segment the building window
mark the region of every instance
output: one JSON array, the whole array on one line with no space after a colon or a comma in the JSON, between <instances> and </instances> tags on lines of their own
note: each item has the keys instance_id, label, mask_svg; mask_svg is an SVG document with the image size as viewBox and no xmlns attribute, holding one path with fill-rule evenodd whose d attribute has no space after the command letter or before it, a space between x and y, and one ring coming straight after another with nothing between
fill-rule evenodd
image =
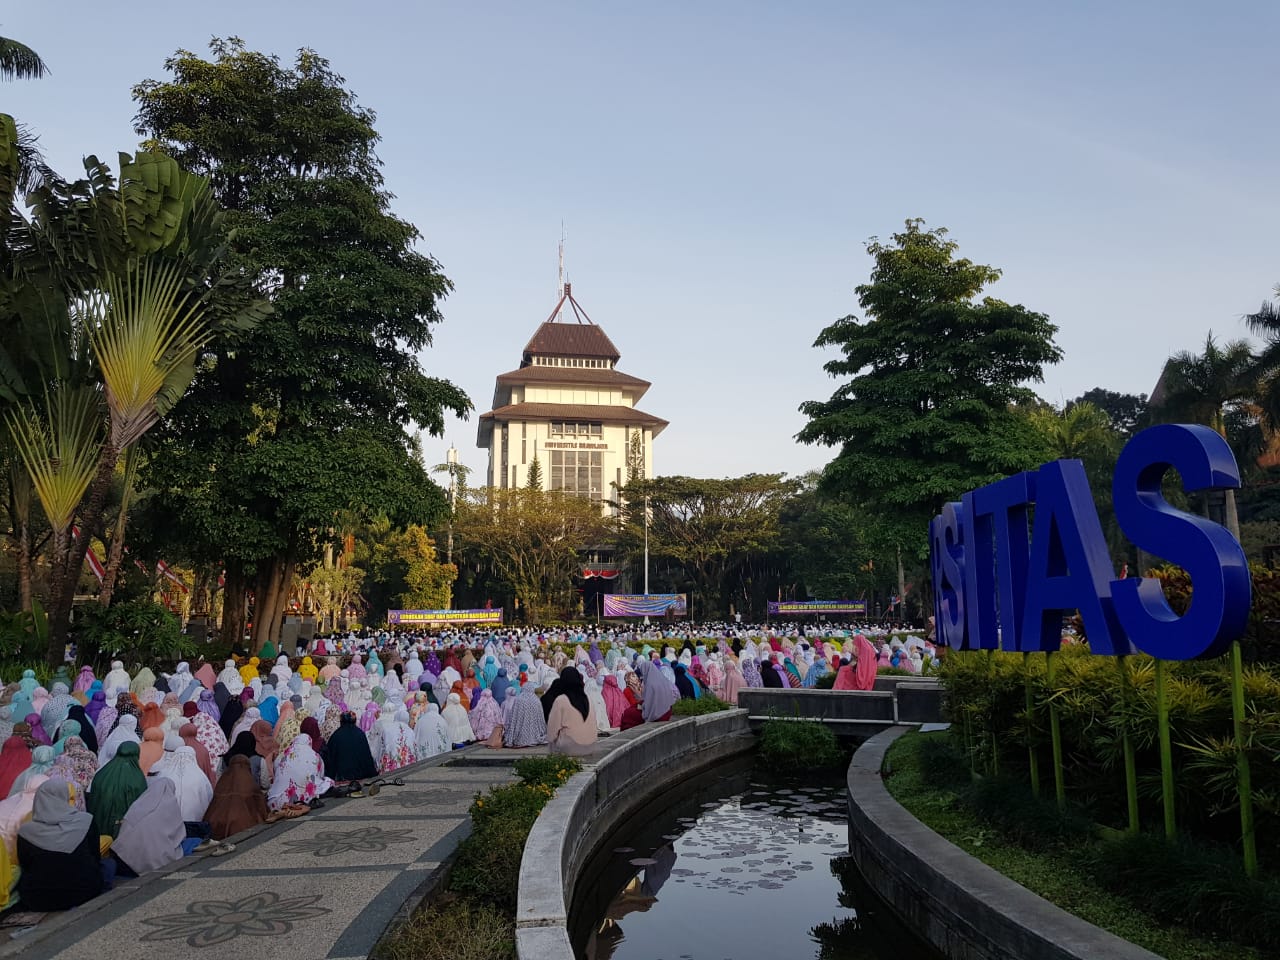
<instances>
[{"instance_id":1,"label":"building window","mask_svg":"<svg viewBox=\"0 0 1280 960\"><path fill-rule=\"evenodd\" d=\"M550 427L551 436L598 438L602 436L602 422L558 421L552 421Z\"/></svg>"},{"instance_id":2,"label":"building window","mask_svg":"<svg viewBox=\"0 0 1280 960\"><path fill-rule=\"evenodd\" d=\"M598 502L602 499L602 454L598 452L549 450L551 461L551 490L560 490Z\"/></svg>"},{"instance_id":3,"label":"building window","mask_svg":"<svg viewBox=\"0 0 1280 960\"><path fill-rule=\"evenodd\" d=\"M508 427L504 424L501 429L501 484L504 489L506 487L508 460Z\"/></svg>"}]
</instances>

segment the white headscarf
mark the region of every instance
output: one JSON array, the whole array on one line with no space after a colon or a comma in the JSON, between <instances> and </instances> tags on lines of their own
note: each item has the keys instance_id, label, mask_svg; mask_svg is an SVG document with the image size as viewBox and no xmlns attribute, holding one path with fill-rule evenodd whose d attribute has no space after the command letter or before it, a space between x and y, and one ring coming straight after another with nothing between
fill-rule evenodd
<instances>
[{"instance_id":1,"label":"white headscarf","mask_svg":"<svg viewBox=\"0 0 1280 960\"><path fill-rule=\"evenodd\" d=\"M426 711L418 717L414 730L416 747L419 759L423 759L440 754L447 753L451 750L449 727L442 717L437 703L428 703Z\"/></svg>"},{"instance_id":2,"label":"white headscarf","mask_svg":"<svg viewBox=\"0 0 1280 960\"><path fill-rule=\"evenodd\" d=\"M137 717L131 714L126 714L119 718L117 725L99 746L98 759L98 770L102 769L115 755L120 745L127 741L141 743L140 739L137 734Z\"/></svg>"},{"instance_id":3,"label":"white headscarf","mask_svg":"<svg viewBox=\"0 0 1280 960\"><path fill-rule=\"evenodd\" d=\"M128 673L124 670L122 661L114 660L111 664L111 670L103 680L103 690L129 690L131 679Z\"/></svg>"},{"instance_id":4,"label":"white headscarf","mask_svg":"<svg viewBox=\"0 0 1280 960\"><path fill-rule=\"evenodd\" d=\"M216 682L222 682L232 696L238 696L245 686L232 658L225 661L223 670L216 676Z\"/></svg>"},{"instance_id":5,"label":"white headscarf","mask_svg":"<svg viewBox=\"0 0 1280 960\"><path fill-rule=\"evenodd\" d=\"M203 819L213 795L213 788L208 778L199 767L194 749L184 744L176 746L170 753L166 742L166 751L163 757L153 765L152 772L155 777L162 777L174 781L183 821L198 822Z\"/></svg>"},{"instance_id":6,"label":"white headscarf","mask_svg":"<svg viewBox=\"0 0 1280 960\"><path fill-rule=\"evenodd\" d=\"M451 744L472 742L474 738L466 709L462 707L459 695L455 693L449 693L447 703L441 715L447 727Z\"/></svg>"}]
</instances>

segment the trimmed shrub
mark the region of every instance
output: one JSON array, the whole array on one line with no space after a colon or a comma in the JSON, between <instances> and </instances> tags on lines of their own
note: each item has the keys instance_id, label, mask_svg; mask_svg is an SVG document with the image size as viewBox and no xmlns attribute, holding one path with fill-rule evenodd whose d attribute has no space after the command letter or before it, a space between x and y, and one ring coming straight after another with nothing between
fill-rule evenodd
<instances>
[{"instance_id":1,"label":"trimmed shrub","mask_svg":"<svg viewBox=\"0 0 1280 960\"><path fill-rule=\"evenodd\" d=\"M673 705L672 712L674 716L699 716L724 711L730 709L729 704L704 691L701 697L691 700L682 698Z\"/></svg>"},{"instance_id":2,"label":"trimmed shrub","mask_svg":"<svg viewBox=\"0 0 1280 960\"><path fill-rule=\"evenodd\" d=\"M848 760L834 733L819 721L780 719L769 719L764 725L760 737L759 755L771 768L785 772L795 773L839 767Z\"/></svg>"}]
</instances>

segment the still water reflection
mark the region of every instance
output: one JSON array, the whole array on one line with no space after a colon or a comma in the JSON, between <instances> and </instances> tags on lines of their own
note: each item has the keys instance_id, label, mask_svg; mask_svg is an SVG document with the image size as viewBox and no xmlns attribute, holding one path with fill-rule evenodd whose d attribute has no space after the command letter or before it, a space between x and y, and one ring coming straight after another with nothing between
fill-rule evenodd
<instances>
[{"instance_id":1,"label":"still water reflection","mask_svg":"<svg viewBox=\"0 0 1280 960\"><path fill-rule=\"evenodd\" d=\"M772 779L746 763L691 783L673 803L643 811L607 843L580 881L573 928L575 951L584 960L784 960L804 958L823 960L926 960L933 958L866 889L847 855L845 782L785 782Z\"/></svg>"}]
</instances>

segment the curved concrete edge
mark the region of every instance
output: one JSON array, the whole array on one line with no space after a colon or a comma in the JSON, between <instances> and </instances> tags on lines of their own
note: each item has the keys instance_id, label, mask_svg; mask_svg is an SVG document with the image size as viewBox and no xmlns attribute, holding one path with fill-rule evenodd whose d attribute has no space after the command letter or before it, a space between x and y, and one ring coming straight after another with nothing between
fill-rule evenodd
<instances>
[{"instance_id":1,"label":"curved concrete edge","mask_svg":"<svg viewBox=\"0 0 1280 960\"><path fill-rule=\"evenodd\" d=\"M518 960L574 960L568 929L568 915L577 877L586 860L623 817L669 787L676 780L754 746L745 710L738 709L654 725L614 750L595 765L569 778L542 810L527 839L522 856L516 919L516 944Z\"/></svg>"},{"instance_id":2,"label":"curved concrete edge","mask_svg":"<svg viewBox=\"0 0 1280 960\"><path fill-rule=\"evenodd\" d=\"M992 869L925 826L895 800L884 785L880 769L890 744L913 727L897 726L868 739L854 754L847 775L851 853L866 881L910 927L946 957L971 960L1160 960L1158 955L1118 937L1063 910Z\"/></svg>"}]
</instances>

